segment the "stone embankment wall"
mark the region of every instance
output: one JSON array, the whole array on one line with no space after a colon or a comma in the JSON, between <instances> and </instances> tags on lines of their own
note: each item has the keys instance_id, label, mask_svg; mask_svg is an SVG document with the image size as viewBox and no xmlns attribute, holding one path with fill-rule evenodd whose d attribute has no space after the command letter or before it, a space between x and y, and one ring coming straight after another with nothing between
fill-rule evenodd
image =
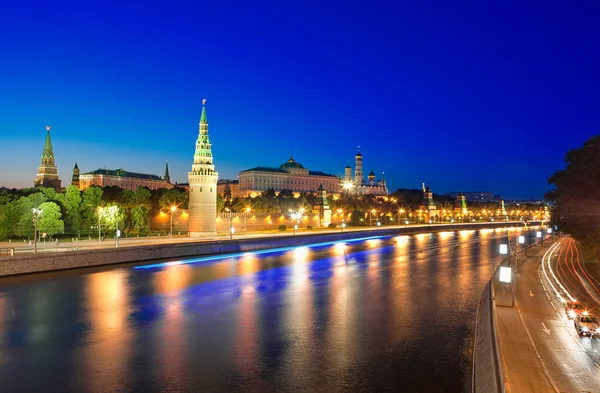
<instances>
[{"instance_id":1,"label":"stone embankment wall","mask_svg":"<svg viewBox=\"0 0 600 393\"><path fill-rule=\"evenodd\" d=\"M489 224L434 225L430 227L418 227L398 228L345 232L332 232L298 236L275 236L268 238L247 238L230 240L200 241L191 241L187 243L162 244L134 247L124 247L116 249L85 250L69 252L45 253L36 255L30 254L17 254L11 257L0 257L0 276L4 276L31 273L125 263L130 263L181 258L188 258L213 254L252 251L262 249L291 246L299 246L314 243L344 240L358 237L400 235L441 231L503 227L507 223L487 223Z\"/></svg>"},{"instance_id":2,"label":"stone embankment wall","mask_svg":"<svg viewBox=\"0 0 600 393\"><path fill-rule=\"evenodd\" d=\"M473 368L472 391L475 393L505 393L504 386L496 330L494 297L492 280L485 287L480 302L477 315L473 353ZM492 277L496 277L495 272Z\"/></svg>"}]
</instances>

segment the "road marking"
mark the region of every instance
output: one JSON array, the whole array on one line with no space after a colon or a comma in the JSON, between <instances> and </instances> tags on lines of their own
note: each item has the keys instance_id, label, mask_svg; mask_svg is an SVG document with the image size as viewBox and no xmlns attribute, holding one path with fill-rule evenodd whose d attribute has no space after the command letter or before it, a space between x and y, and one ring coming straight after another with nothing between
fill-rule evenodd
<instances>
[{"instance_id":1,"label":"road marking","mask_svg":"<svg viewBox=\"0 0 600 393\"><path fill-rule=\"evenodd\" d=\"M552 302L550 302L550 304L555 311L557 311L557 310Z\"/></svg>"},{"instance_id":2,"label":"road marking","mask_svg":"<svg viewBox=\"0 0 600 393\"><path fill-rule=\"evenodd\" d=\"M550 335L550 330L546 328L545 324L542 322L541 322L543 326L543 329L542 330L549 335Z\"/></svg>"},{"instance_id":3,"label":"road marking","mask_svg":"<svg viewBox=\"0 0 600 393\"><path fill-rule=\"evenodd\" d=\"M532 291L530 289L529 294L529 296L532 297L534 297L534 295Z\"/></svg>"}]
</instances>

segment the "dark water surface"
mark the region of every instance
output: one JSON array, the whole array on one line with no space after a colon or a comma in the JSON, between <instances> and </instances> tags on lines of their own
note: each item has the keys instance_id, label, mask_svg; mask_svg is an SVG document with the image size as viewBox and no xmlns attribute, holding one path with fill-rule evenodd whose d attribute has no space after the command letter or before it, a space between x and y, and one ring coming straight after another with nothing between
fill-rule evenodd
<instances>
[{"instance_id":1,"label":"dark water surface","mask_svg":"<svg viewBox=\"0 0 600 393\"><path fill-rule=\"evenodd\" d=\"M83 270L0 279L0 392L58 391L63 392L264 391L350 391L461 392L471 387L471 350L477 305L484 286L498 260L498 245L507 232L499 230L464 231L380 238L341 244L311 246L265 253L250 253L188 264L141 268L126 265L104 270Z\"/></svg>"}]
</instances>

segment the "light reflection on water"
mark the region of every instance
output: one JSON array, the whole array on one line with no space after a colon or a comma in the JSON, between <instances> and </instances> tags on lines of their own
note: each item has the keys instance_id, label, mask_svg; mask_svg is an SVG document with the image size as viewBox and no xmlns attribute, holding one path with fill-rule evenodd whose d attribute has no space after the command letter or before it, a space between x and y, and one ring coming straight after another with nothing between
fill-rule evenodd
<instances>
[{"instance_id":1,"label":"light reflection on water","mask_svg":"<svg viewBox=\"0 0 600 393\"><path fill-rule=\"evenodd\" d=\"M0 382L10 391L34 391L50 385L62 391L257 390L387 390L398 385L409 391L459 391L468 388L470 360L467 356L479 297L496 261L497 240L507 233L461 231L402 236L282 250L272 253L247 253L196 264L175 264L149 269L118 268L100 272L70 272L20 283L18 278L1 280L2 288L0 295ZM6 304L17 304L20 313L12 316ZM39 370L39 379L26 378L27 370ZM56 372L59 364L70 364L70 372ZM39 347L48 348L44 359L39 359Z\"/></svg>"}]
</instances>

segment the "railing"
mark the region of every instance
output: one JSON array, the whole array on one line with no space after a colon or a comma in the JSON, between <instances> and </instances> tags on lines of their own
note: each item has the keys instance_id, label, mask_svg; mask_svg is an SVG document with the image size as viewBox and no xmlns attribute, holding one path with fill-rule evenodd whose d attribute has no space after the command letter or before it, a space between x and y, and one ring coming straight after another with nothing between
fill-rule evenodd
<instances>
[{"instance_id":1,"label":"railing","mask_svg":"<svg viewBox=\"0 0 600 393\"><path fill-rule=\"evenodd\" d=\"M496 279L498 265L492 274L492 278L485 287L481 297L477 313L473 354L472 392L477 393L504 393L505 390L496 329L496 316L494 300L495 296L494 289L493 280Z\"/></svg>"}]
</instances>

